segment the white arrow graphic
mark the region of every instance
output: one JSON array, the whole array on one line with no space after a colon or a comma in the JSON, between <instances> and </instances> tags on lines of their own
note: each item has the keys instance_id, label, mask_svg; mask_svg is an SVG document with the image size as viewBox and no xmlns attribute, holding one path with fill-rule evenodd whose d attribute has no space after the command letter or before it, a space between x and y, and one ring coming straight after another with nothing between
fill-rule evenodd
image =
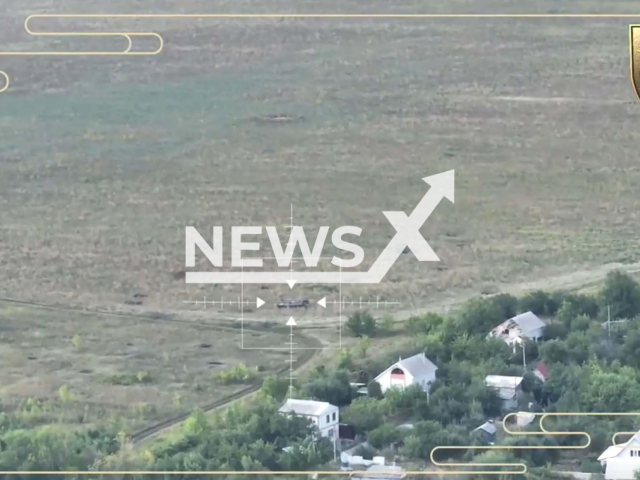
<instances>
[{"instance_id":1,"label":"white arrow graphic","mask_svg":"<svg viewBox=\"0 0 640 480\"><path fill-rule=\"evenodd\" d=\"M265 304L265 301L258 297L256 297L256 309L258 309Z\"/></svg>"},{"instance_id":2,"label":"white arrow graphic","mask_svg":"<svg viewBox=\"0 0 640 480\"><path fill-rule=\"evenodd\" d=\"M368 271L364 272L296 272L296 280L291 279L293 272L282 271L278 272L186 272L186 284L201 284L224 283L230 284L249 283L262 284L287 283L291 289L296 283L315 284L371 284L380 283L406 247L410 248L418 261L439 261L438 256L418 231L444 197L454 203L455 181L454 169L422 179L431 187L411 213L410 215L400 211L382 212L397 231L395 235Z\"/></svg>"},{"instance_id":3,"label":"white arrow graphic","mask_svg":"<svg viewBox=\"0 0 640 480\"><path fill-rule=\"evenodd\" d=\"M326 301L327 301L326 297L323 297L321 300L317 301L317 304L324 308L326 308Z\"/></svg>"}]
</instances>

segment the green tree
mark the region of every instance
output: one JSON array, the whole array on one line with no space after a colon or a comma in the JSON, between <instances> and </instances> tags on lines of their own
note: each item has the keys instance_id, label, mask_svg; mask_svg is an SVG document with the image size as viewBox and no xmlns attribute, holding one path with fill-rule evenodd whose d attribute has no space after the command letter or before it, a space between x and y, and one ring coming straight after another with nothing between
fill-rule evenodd
<instances>
[{"instance_id":1,"label":"green tree","mask_svg":"<svg viewBox=\"0 0 640 480\"><path fill-rule=\"evenodd\" d=\"M205 434L209 429L208 421L203 411L199 408L198 408L188 417L183 426L183 430L186 435L193 436L199 436Z\"/></svg>"},{"instance_id":2,"label":"green tree","mask_svg":"<svg viewBox=\"0 0 640 480\"><path fill-rule=\"evenodd\" d=\"M568 334L568 330L564 323L550 323L545 326L543 334L545 341L559 339L561 340L566 338Z\"/></svg>"},{"instance_id":3,"label":"green tree","mask_svg":"<svg viewBox=\"0 0 640 480\"><path fill-rule=\"evenodd\" d=\"M360 339L358 343L358 349L360 352L362 358L365 358L369 349L371 346L371 339L368 335L363 335Z\"/></svg>"},{"instance_id":4,"label":"green tree","mask_svg":"<svg viewBox=\"0 0 640 480\"><path fill-rule=\"evenodd\" d=\"M350 371L353 371L355 367L351 350L346 348L341 351L340 359L338 364L338 368Z\"/></svg>"},{"instance_id":5,"label":"green tree","mask_svg":"<svg viewBox=\"0 0 640 480\"><path fill-rule=\"evenodd\" d=\"M358 432L366 432L375 429L383 423L384 402L370 397L362 397L355 400L345 409L341 413L341 420L354 426Z\"/></svg>"},{"instance_id":6,"label":"green tree","mask_svg":"<svg viewBox=\"0 0 640 480\"><path fill-rule=\"evenodd\" d=\"M569 350L565 341L561 340L551 340L544 343L540 348L540 356L545 362L552 363L558 362L561 363L568 363L570 358L569 354Z\"/></svg>"},{"instance_id":7,"label":"green tree","mask_svg":"<svg viewBox=\"0 0 640 480\"><path fill-rule=\"evenodd\" d=\"M288 392L290 383L287 379L276 376L268 376L264 381L261 388L262 393L267 396L279 401L283 400L286 396Z\"/></svg>"},{"instance_id":8,"label":"green tree","mask_svg":"<svg viewBox=\"0 0 640 480\"><path fill-rule=\"evenodd\" d=\"M615 271L608 274L603 288L601 292L601 303L605 311L609 305L612 318L633 318L640 313L640 287L636 281L632 279L629 275L620 271Z\"/></svg>"},{"instance_id":9,"label":"green tree","mask_svg":"<svg viewBox=\"0 0 640 480\"><path fill-rule=\"evenodd\" d=\"M640 331L635 330L628 333L626 338L619 352L620 361L627 365L631 366L637 369L640 369Z\"/></svg>"},{"instance_id":10,"label":"green tree","mask_svg":"<svg viewBox=\"0 0 640 480\"><path fill-rule=\"evenodd\" d=\"M502 408L502 401L495 390L485 385L484 382L480 382L476 381L469 389L469 394L470 398L474 399L481 404L483 414L489 417L499 416Z\"/></svg>"},{"instance_id":11,"label":"green tree","mask_svg":"<svg viewBox=\"0 0 640 480\"><path fill-rule=\"evenodd\" d=\"M367 386L367 392L369 397L376 399L383 399L384 397L380 384L377 381L373 380Z\"/></svg>"},{"instance_id":12,"label":"green tree","mask_svg":"<svg viewBox=\"0 0 640 480\"><path fill-rule=\"evenodd\" d=\"M524 295L519 301L520 310L524 312L526 311L530 311L537 315L547 315L551 316L555 315L560 307L563 295L558 292L551 294L541 290L537 290Z\"/></svg>"},{"instance_id":13,"label":"green tree","mask_svg":"<svg viewBox=\"0 0 640 480\"><path fill-rule=\"evenodd\" d=\"M332 374L326 374L320 375L308 383L303 388L303 395L315 399L328 402L335 405L340 406L348 405L351 401L353 393L350 383L348 372L345 370L338 370Z\"/></svg>"},{"instance_id":14,"label":"green tree","mask_svg":"<svg viewBox=\"0 0 640 480\"><path fill-rule=\"evenodd\" d=\"M596 298L587 295L577 294L570 294L565 297L557 313L557 319L569 327L573 319L581 315L585 315L591 318L597 318L599 311L599 307Z\"/></svg>"},{"instance_id":15,"label":"green tree","mask_svg":"<svg viewBox=\"0 0 640 480\"><path fill-rule=\"evenodd\" d=\"M401 430L394 425L389 423L386 423L370 431L367 437L367 441L374 447L378 449L388 448L393 443L400 441L403 436Z\"/></svg>"},{"instance_id":16,"label":"green tree","mask_svg":"<svg viewBox=\"0 0 640 480\"><path fill-rule=\"evenodd\" d=\"M502 315L502 310L488 299L482 298L475 298L466 302L462 308L458 322L463 332L472 335L485 334L506 319Z\"/></svg>"},{"instance_id":17,"label":"green tree","mask_svg":"<svg viewBox=\"0 0 640 480\"><path fill-rule=\"evenodd\" d=\"M380 329L385 335L389 335L393 333L394 328L395 324L394 319L392 315L388 313L385 313L380 321Z\"/></svg>"},{"instance_id":18,"label":"green tree","mask_svg":"<svg viewBox=\"0 0 640 480\"><path fill-rule=\"evenodd\" d=\"M491 303L492 303L500 310L502 318L506 319L511 318L517 315L518 311L518 299L512 295L503 293L492 296L490 299Z\"/></svg>"},{"instance_id":19,"label":"green tree","mask_svg":"<svg viewBox=\"0 0 640 480\"><path fill-rule=\"evenodd\" d=\"M364 336L373 337L377 334L377 323L374 317L369 312L363 311L358 311L351 316L346 323L346 326L355 336L360 337Z\"/></svg>"},{"instance_id":20,"label":"green tree","mask_svg":"<svg viewBox=\"0 0 640 480\"><path fill-rule=\"evenodd\" d=\"M626 367L620 368L618 372L606 371L598 364L591 365L591 373L581 390L584 408L588 411L623 412L632 411L640 404L640 387L637 374L632 368Z\"/></svg>"},{"instance_id":21,"label":"green tree","mask_svg":"<svg viewBox=\"0 0 640 480\"><path fill-rule=\"evenodd\" d=\"M440 327L444 321L443 317L434 313L427 313L423 315L410 317L406 322L407 327L413 335L430 334Z\"/></svg>"}]
</instances>

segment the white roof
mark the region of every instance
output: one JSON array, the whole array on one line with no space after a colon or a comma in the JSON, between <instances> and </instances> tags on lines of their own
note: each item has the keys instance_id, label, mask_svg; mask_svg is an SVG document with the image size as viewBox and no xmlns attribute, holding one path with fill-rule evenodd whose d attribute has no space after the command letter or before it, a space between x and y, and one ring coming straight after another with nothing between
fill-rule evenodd
<instances>
[{"instance_id":1,"label":"white roof","mask_svg":"<svg viewBox=\"0 0 640 480\"><path fill-rule=\"evenodd\" d=\"M535 414L531 412L527 412L519 411L521 412L517 412L516 417L517 424L521 426L525 426L531 424L535 419Z\"/></svg>"},{"instance_id":2,"label":"white roof","mask_svg":"<svg viewBox=\"0 0 640 480\"><path fill-rule=\"evenodd\" d=\"M606 460L617 457L620 453L630 446L640 449L640 430L630 438L627 442L613 445L609 446L598 458L598 461ZM636 460L637 464L640 460L640 458L636 457L631 457Z\"/></svg>"},{"instance_id":3,"label":"white roof","mask_svg":"<svg viewBox=\"0 0 640 480\"><path fill-rule=\"evenodd\" d=\"M329 410L337 409L338 408L327 402L297 399L288 399L282 407L278 411L281 413L294 414L302 416L318 416L323 414Z\"/></svg>"},{"instance_id":4,"label":"white roof","mask_svg":"<svg viewBox=\"0 0 640 480\"><path fill-rule=\"evenodd\" d=\"M603 461L606 463L605 478L608 480L634 480L636 471L640 471L640 457L632 457L622 453L631 448L640 449L640 432L638 432L628 441L623 443L610 446L598 457L598 461Z\"/></svg>"},{"instance_id":5,"label":"white roof","mask_svg":"<svg viewBox=\"0 0 640 480\"><path fill-rule=\"evenodd\" d=\"M546 323L540 319L537 315L530 311L520 314L511 319L520 326L523 331L528 332L541 328L545 328Z\"/></svg>"},{"instance_id":6,"label":"white roof","mask_svg":"<svg viewBox=\"0 0 640 480\"><path fill-rule=\"evenodd\" d=\"M506 320L492 330L489 334L489 336L499 335L504 337L506 334L505 330L509 329L509 330L517 328L523 336L531 338L539 337L540 333L539 330L547 325L540 318L530 311L528 311Z\"/></svg>"},{"instance_id":7,"label":"white roof","mask_svg":"<svg viewBox=\"0 0 640 480\"><path fill-rule=\"evenodd\" d=\"M523 380L523 377L511 376L489 375L485 379L485 384L489 387L497 389L515 389L520 386Z\"/></svg>"},{"instance_id":8,"label":"white roof","mask_svg":"<svg viewBox=\"0 0 640 480\"><path fill-rule=\"evenodd\" d=\"M616 457L623 449L626 444L620 444L618 445L612 445L610 446L599 456L597 460L601 461Z\"/></svg>"},{"instance_id":9,"label":"white roof","mask_svg":"<svg viewBox=\"0 0 640 480\"><path fill-rule=\"evenodd\" d=\"M475 431L482 430L492 435L496 433L497 429L494 423L489 422L485 422L485 423L473 430Z\"/></svg>"},{"instance_id":10,"label":"white roof","mask_svg":"<svg viewBox=\"0 0 640 480\"><path fill-rule=\"evenodd\" d=\"M547 326L540 318L530 311L520 314L508 320L511 320L516 323L525 335L533 332L538 329Z\"/></svg>"},{"instance_id":11,"label":"white roof","mask_svg":"<svg viewBox=\"0 0 640 480\"><path fill-rule=\"evenodd\" d=\"M405 359L401 359L396 363L392 365L376 377L376 381L389 371L396 368L400 368L409 373L418 381L429 378L433 375L438 368L435 364L428 359L424 353L421 353Z\"/></svg>"}]
</instances>

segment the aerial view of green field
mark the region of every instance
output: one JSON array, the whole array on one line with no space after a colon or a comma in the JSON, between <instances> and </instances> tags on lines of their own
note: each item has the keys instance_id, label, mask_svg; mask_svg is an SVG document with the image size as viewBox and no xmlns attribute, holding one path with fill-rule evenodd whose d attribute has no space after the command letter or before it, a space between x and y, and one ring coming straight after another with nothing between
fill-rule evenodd
<instances>
[{"instance_id":1,"label":"aerial view of green field","mask_svg":"<svg viewBox=\"0 0 640 480\"><path fill-rule=\"evenodd\" d=\"M640 270L640 156L640 106L629 80L629 24L640 21L639 5L629 0L613 2L541 0L527 5L505 0L432 2L242 1L7 1L0 20L0 67L9 85L0 95L0 474L22 479L16 471L87 471L338 471L347 443L321 444L275 413L286 398L337 404L345 423L357 431L352 448L410 470L433 471L432 446L469 444L470 425L503 420L518 409L498 404L480 377L522 375L527 397L517 408L530 413L576 411L634 411L640 338L632 320L640 313L640 292L634 278ZM231 227L243 225L275 226L283 243L294 226L303 226L311 247L321 229L357 225L364 259L358 270L369 269L397 232L383 212L412 212L431 187L422 178L455 169L455 203L443 199L419 230L441 261L422 263L408 246L379 284L186 283L188 272L217 270L202 254L193 268L185 265L185 227L194 226L210 243L212 227L224 227L223 269L232 270ZM423 399L395 398L371 386L394 360L424 353L438 370ZM577 455L523 458L544 479L561 470L600 475L598 457L615 431L640 428L636 421L604 419L584 461ZM546 334L505 347L485 338L501 322L529 312L541 318ZM328 260L337 252L328 235L317 271L338 271ZM556 372L555 381L532 387L539 363ZM102 52L150 52L158 48L157 36L161 34L162 50L158 55L93 55ZM25 31L24 19L33 14L60 14L61 18L33 18ZM100 35L95 32L148 32L146 36ZM469 452L445 460L470 462L477 456ZM308 271L300 260L283 270ZM264 268L279 268L273 251ZM575 385L572 378L592 379L593 384ZM267 233L259 239L268 252Z\"/></svg>"}]
</instances>

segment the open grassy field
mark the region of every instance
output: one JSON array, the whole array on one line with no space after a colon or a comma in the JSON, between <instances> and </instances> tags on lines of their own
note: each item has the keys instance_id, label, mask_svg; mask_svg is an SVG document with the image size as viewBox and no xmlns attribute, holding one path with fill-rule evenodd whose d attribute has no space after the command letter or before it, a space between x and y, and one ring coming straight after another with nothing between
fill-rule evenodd
<instances>
[{"instance_id":1,"label":"open grassy field","mask_svg":"<svg viewBox=\"0 0 640 480\"><path fill-rule=\"evenodd\" d=\"M443 262L438 265L416 263L410 254L402 258L379 289L354 289L354 293L381 292L425 302L450 289L491 289L492 283L521 280L591 264L633 260L637 249L638 201L632 187L638 183L636 118L640 113L627 80L627 20L458 19L454 20L375 19L237 20L149 20L149 27L163 32L167 45L163 55L151 58L3 59L3 68L11 73L15 86L1 98L3 147L0 157L0 235L3 291L7 296L86 304L115 305L138 290L150 295L149 304L169 308L213 289L184 286L179 274L183 267L183 226L196 225L204 232L214 225L288 223L290 203L294 205L295 223L307 226L357 224L363 227L363 243L371 262L393 233L380 211L392 209L411 210L427 188L419 177L451 168L457 168L457 205L442 204L423 229ZM16 28L1 29L7 49L33 46ZM16 14L3 19L3 27L20 24L20 15L33 12L22 4ZM190 2L182 11L208 11L205 4ZM153 7L140 2L133 11L145 11ZM66 39L51 49L74 44ZM70 2L63 11L76 11Z\"/></svg>"},{"instance_id":2,"label":"open grassy field","mask_svg":"<svg viewBox=\"0 0 640 480\"><path fill-rule=\"evenodd\" d=\"M216 374L243 363L250 369L258 369L256 379L280 371L287 366L288 352L240 350L240 332L229 327L224 330L204 324L174 322L169 318L150 319L39 309L0 303L0 395L4 408L23 408L28 399L48 401L49 416L45 415L42 421L61 420L72 425L78 423L88 424L111 417L120 418L129 432L162 419L212 403L237 391L253 381L226 384L216 380ZM253 341L267 345L283 344L289 337L270 332L252 332L246 334Z\"/></svg>"},{"instance_id":3,"label":"open grassy field","mask_svg":"<svg viewBox=\"0 0 640 480\"><path fill-rule=\"evenodd\" d=\"M203 234L216 225L277 225L285 233L292 207L294 224L304 226L313 239L318 226L360 225L367 269L395 233L381 211L412 210L428 188L420 178L451 169L456 169L456 204L443 201L421 230L442 261L438 264L417 262L411 253L401 256L381 285L342 287L348 299L381 297L403 303L392 314L451 306L470 295L507 290L593 287L615 263L639 273L640 220L639 105L629 84L627 24L640 21L640 10L633 1L545 0L525 7L506 0L406 1L402 5L380 2L287 0L218 2L138 0L41 2L7 0L0 22L0 50L101 50L125 48L121 39L33 38L24 33L22 21L32 13L341 13L626 13L638 10L638 18L536 19L168 19L33 23L43 29L156 31L164 36L165 51L154 57L1 57L0 68L11 76L11 88L0 96L0 297L39 303L147 315L131 317L28 307L0 301L0 398L3 408L40 416L34 423L89 424L111 416L131 432L237 392L243 385L216 382L215 373L243 363L265 376L286 367L287 351L241 350L236 307L202 309L182 303L187 299L267 299L264 309L244 312L247 319L272 321L244 338L250 347L283 347L289 336L280 327L292 312L275 312L273 302L281 295L339 300L336 286L244 286L189 286L184 283L184 226L195 225ZM295 311L300 330L335 348L341 333L334 321L336 309ZM375 340L372 349L381 358L412 342L399 334ZM316 354L320 364L334 365L339 359L333 350ZM145 294L143 305L125 305L136 294ZM357 352L357 339L345 337L345 344ZM156 44L142 40L134 48L156 48ZM28 398L43 400L36 409Z\"/></svg>"},{"instance_id":4,"label":"open grassy field","mask_svg":"<svg viewBox=\"0 0 640 480\"><path fill-rule=\"evenodd\" d=\"M108 23L109 27L159 31L165 37L166 49L157 57L0 58L1 67L12 76L12 88L0 97L0 292L7 297L118 309L134 292L149 294L146 304L155 309L181 309L182 299L238 293L236 288L186 286L180 275L184 268L183 226L195 225L204 233L214 225L253 224L287 225L291 203L296 224L307 226L356 224L362 227L366 269L394 232L380 211L412 208L428 188L419 178L455 167L457 174L456 205L443 201L422 230L442 260L441 264L422 264L405 254L379 287L349 287L349 294L409 298L419 307L455 291L491 291L499 283L529 280L611 262L637 260L639 220L635 187L640 181L637 151L639 110L628 80L627 19L195 19ZM0 21L0 42L4 49L122 48L122 40L32 39L21 30L22 19L29 13L105 12L100 2L67 2L59 8L52 2L14 2ZM392 9L380 1L361 6L355 2L253 4L247 1L213 5L199 1L182 2L179 11L170 4L110 2L108 12L247 12L258 11L426 12L416 1ZM515 12L515 4L499 2L442 2L433 12ZM598 12L606 8L596 1L577 2L538 2L530 12ZM635 4L627 1L606 6L613 12L630 12ZM289 290L269 287L274 297ZM94 19L81 27L99 28Z\"/></svg>"}]
</instances>

